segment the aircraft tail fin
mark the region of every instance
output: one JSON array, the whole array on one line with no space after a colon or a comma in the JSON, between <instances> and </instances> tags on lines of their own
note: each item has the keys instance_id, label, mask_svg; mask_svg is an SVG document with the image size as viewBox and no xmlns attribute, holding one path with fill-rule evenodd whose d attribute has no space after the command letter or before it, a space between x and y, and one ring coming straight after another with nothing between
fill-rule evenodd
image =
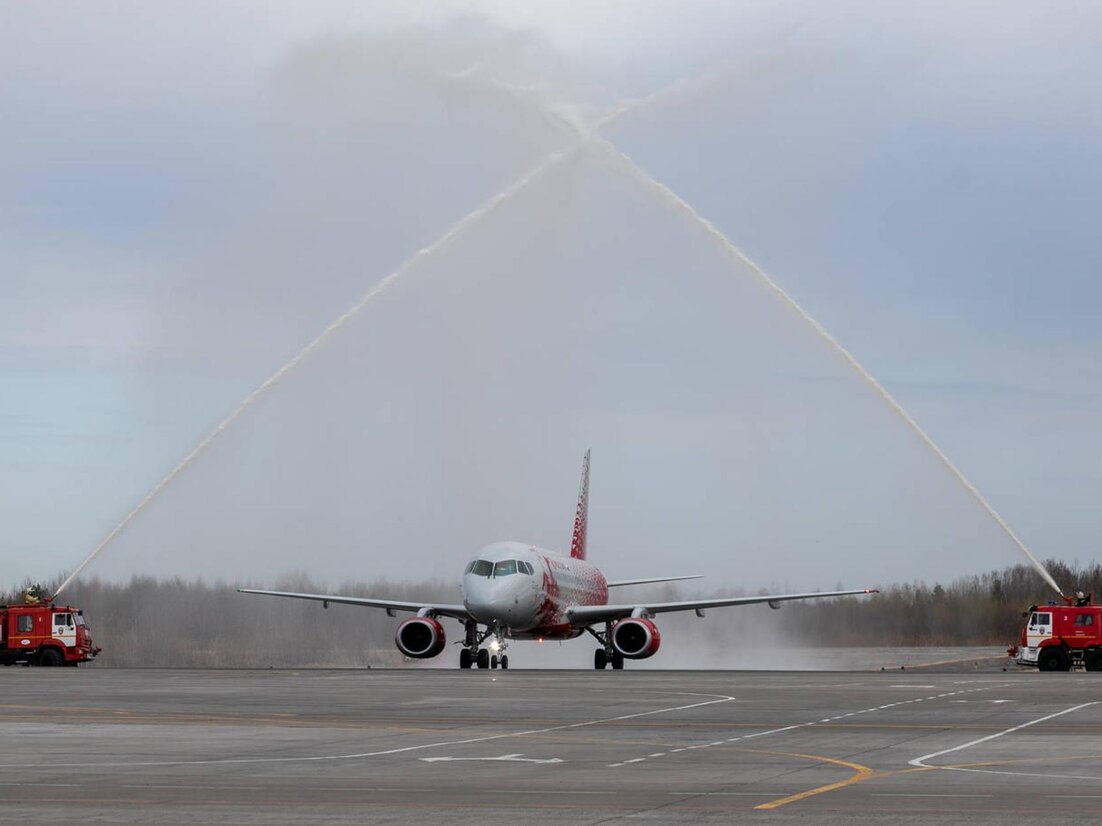
<instances>
[{"instance_id":1,"label":"aircraft tail fin","mask_svg":"<svg viewBox=\"0 0 1102 826\"><path fill-rule=\"evenodd\" d=\"M582 478L576 512L570 553L570 557L585 560L586 556L590 464L590 450L587 449L584 457Z\"/></svg>"}]
</instances>

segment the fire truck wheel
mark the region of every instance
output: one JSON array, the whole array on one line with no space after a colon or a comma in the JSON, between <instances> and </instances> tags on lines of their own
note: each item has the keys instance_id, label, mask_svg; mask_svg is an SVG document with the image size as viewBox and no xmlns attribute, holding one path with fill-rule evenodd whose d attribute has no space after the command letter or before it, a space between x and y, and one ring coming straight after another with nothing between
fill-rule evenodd
<instances>
[{"instance_id":1,"label":"fire truck wheel","mask_svg":"<svg viewBox=\"0 0 1102 826\"><path fill-rule=\"evenodd\" d=\"M38 660L39 667L56 667L63 665L63 657L55 648L45 648L39 653Z\"/></svg>"},{"instance_id":2,"label":"fire truck wheel","mask_svg":"<svg viewBox=\"0 0 1102 826\"><path fill-rule=\"evenodd\" d=\"M1070 669L1070 661L1067 655L1061 648L1053 647L1049 647L1042 650L1038 657L1038 669L1041 671L1066 671Z\"/></svg>"},{"instance_id":3,"label":"fire truck wheel","mask_svg":"<svg viewBox=\"0 0 1102 826\"><path fill-rule=\"evenodd\" d=\"M1093 649L1085 653L1084 662L1084 666L1087 671L1102 671L1102 649Z\"/></svg>"}]
</instances>

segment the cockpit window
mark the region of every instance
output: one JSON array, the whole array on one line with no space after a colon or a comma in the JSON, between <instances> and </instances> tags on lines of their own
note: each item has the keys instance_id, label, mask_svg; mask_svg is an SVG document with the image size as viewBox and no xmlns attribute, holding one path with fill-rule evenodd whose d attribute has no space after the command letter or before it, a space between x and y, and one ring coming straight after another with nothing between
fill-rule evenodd
<instances>
[{"instance_id":1,"label":"cockpit window","mask_svg":"<svg viewBox=\"0 0 1102 826\"><path fill-rule=\"evenodd\" d=\"M523 561L518 561L517 564L519 572L529 575L533 575L534 571L530 563Z\"/></svg>"},{"instance_id":2,"label":"cockpit window","mask_svg":"<svg viewBox=\"0 0 1102 826\"><path fill-rule=\"evenodd\" d=\"M464 575L471 573L473 568L476 562L472 560L466 567L464 571Z\"/></svg>"},{"instance_id":3,"label":"cockpit window","mask_svg":"<svg viewBox=\"0 0 1102 826\"><path fill-rule=\"evenodd\" d=\"M477 560L471 565L470 572L474 575L488 577L492 575L494 568L494 566L492 562L485 560Z\"/></svg>"},{"instance_id":4,"label":"cockpit window","mask_svg":"<svg viewBox=\"0 0 1102 826\"><path fill-rule=\"evenodd\" d=\"M511 575L517 573L517 560L505 560L497 562L494 571L494 576L499 577Z\"/></svg>"}]
</instances>

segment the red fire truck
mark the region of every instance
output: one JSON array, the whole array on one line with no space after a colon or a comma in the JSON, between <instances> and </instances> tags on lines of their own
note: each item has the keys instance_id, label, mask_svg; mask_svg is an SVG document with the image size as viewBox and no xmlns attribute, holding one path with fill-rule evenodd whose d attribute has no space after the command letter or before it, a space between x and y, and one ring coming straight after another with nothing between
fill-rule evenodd
<instances>
[{"instance_id":1,"label":"red fire truck","mask_svg":"<svg viewBox=\"0 0 1102 826\"><path fill-rule=\"evenodd\" d=\"M0 665L73 666L93 660L101 649L94 646L90 629L84 619L82 611L71 606L57 606L48 598L42 598L32 590L27 592L23 605L0 606Z\"/></svg>"},{"instance_id":2,"label":"red fire truck","mask_svg":"<svg viewBox=\"0 0 1102 826\"><path fill-rule=\"evenodd\" d=\"M1027 620L1021 632L1020 645L1010 647L1007 653L1021 665L1036 667L1042 671L1068 671L1081 665L1086 671L1102 671L1102 606L1093 606L1089 595L1080 594L1075 597L1065 597L1066 605L1051 603L1045 606L1032 606L1026 614Z\"/></svg>"}]
</instances>

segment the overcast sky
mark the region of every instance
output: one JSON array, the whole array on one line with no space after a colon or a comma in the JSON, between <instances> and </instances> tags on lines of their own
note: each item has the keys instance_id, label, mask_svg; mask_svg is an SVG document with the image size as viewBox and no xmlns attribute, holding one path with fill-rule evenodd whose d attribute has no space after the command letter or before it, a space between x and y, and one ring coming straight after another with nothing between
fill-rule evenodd
<instances>
[{"instance_id":1,"label":"overcast sky","mask_svg":"<svg viewBox=\"0 0 1102 826\"><path fill-rule=\"evenodd\" d=\"M886 385L1040 556L1096 561L1102 532L1102 249L1097 242L1102 186L1102 14L1095 4L967 3L418 3L192 3L169 8L132 4L6 4L0 12L0 586L71 570L170 467L257 385L409 256L558 151L563 156L408 272L243 416L102 554L87 575L180 574L269 582L286 570L308 570L321 580L446 577L485 543L509 537L557 548L567 546L582 452L594 448L590 556L612 576L707 573L708 586L834 587L949 578L1022 561L1014 546L854 372L682 210L671 206L620 154L677 193L763 267ZM613 145L583 137L606 113L665 89L599 129Z\"/></svg>"}]
</instances>

